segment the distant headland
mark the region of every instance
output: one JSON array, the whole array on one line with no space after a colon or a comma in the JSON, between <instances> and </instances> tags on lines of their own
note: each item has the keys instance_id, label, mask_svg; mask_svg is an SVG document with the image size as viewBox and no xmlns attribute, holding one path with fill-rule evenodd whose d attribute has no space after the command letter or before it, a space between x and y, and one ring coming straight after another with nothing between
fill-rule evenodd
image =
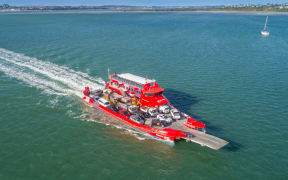
<instances>
[{"instance_id":1,"label":"distant headland","mask_svg":"<svg viewBox=\"0 0 288 180\"><path fill-rule=\"evenodd\" d=\"M83 10L91 11L108 12L236 12L259 13L288 13L288 2L283 4L256 4L258 5L252 4L226 5L218 6L138 6L116 5L90 6L80 5L82 6L11 6L7 4L0 5L0 12L9 12L28 11L32 11L43 12L48 11Z\"/></svg>"}]
</instances>

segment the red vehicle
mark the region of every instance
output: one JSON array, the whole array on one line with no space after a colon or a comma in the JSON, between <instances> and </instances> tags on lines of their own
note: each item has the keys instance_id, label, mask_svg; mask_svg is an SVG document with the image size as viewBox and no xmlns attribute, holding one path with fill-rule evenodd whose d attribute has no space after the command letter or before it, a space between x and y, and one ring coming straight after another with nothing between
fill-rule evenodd
<instances>
[{"instance_id":1,"label":"red vehicle","mask_svg":"<svg viewBox=\"0 0 288 180\"><path fill-rule=\"evenodd\" d=\"M118 113L128 119L129 119L131 115L127 112L129 111L124 110L120 110Z\"/></svg>"},{"instance_id":2,"label":"red vehicle","mask_svg":"<svg viewBox=\"0 0 288 180\"><path fill-rule=\"evenodd\" d=\"M181 140L191 141L217 150L229 143L228 142L212 135L206 134L205 124L197 121L193 118L186 114L177 110L166 98L163 94L164 89L159 86L156 81L134 75L129 73L123 74L113 74L109 75L109 80L106 84L105 89L101 90L101 94L99 90L93 91L88 87L85 87L83 101L84 102L98 109L111 116L120 122L144 134L169 144L174 145L175 140ZM138 123L129 119L131 115L127 111L131 106L138 111L145 109L148 114L144 118L145 124ZM103 99L110 102L110 106L104 106L97 102L97 100L91 98L95 96L92 92L97 92L97 96L99 96ZM167 116L167 123L153 123L160 120L156 118L162 117L161 122L166 120L162 118ZM180 113L180 118L171 115L170 110ZM119 112L116 107L120 108ZM125 107L125 109L121 109L121 107ZM148 116L150 111L151 116ZM156 117L155 114L159 114Z\"/></svg>"}]
</instances>

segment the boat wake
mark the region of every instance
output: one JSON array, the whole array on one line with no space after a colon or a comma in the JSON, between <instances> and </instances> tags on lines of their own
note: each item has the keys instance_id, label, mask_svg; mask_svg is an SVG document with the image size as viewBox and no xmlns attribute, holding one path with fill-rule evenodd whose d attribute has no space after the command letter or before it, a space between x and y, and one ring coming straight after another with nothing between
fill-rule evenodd
<instances>
[{"instance_id":1,"label":"boat wake","mask_svg":"<svg viewBox=\"0 0 288 180\"><path fill-rule=\"evenodd\" d=\"M22 54L13 52L5 49L0 48L0 71L4 72L7 76L15 78L22 81L31 86L42 90L46 93L50 94L63 95L75 95L82 98L82 93L83 87L88 86L94 88L100 88L104 86L105 82L100 78L94 78L85 73L73 70L65 66L60 66L50 62L46 61L39 60L35 58L29 57Z\"/></svg>"},{"instance_id":2,"label":"boat wake","mask_svg":"<svg viewBox=\"0 0 288 180\"><path fill-rule=\"evenodd\" d=\"M73 70L65 66L61 66L50 62L41 60L18 53L4 49L0 48L0 70L9 77L17 79L23 82L32 87L39 89L44 93L57 96L49 103L55 104L59 101L58 97L63 96L69 96L74 95L82 98L83 87L88 86L94 88L92 89L103 88L106 82L99 78L94 78L85 73ZM136 138L141 140L146 139L138 133L129 129L125 128L118 124L113 120L103 116L99 115L91 117L82 116L79 119L97 122L101 123L118 128L128 130L123 133L127 133L136 137ZM75 116L71 109L68 109L67 114L73 116Z\"/></svg>"}]
</instances>

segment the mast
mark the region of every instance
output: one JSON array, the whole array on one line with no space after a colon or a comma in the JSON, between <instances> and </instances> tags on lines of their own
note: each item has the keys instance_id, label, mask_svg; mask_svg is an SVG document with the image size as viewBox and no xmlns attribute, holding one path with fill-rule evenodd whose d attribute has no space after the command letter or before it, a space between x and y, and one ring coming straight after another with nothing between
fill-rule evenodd
<instances>
[{"instance_id":1,"label":"mast","mask_svg":"<svg viewBox=\"0 0 288 180\"><path fill-rule=\"evenodd\" d=\"M265 31L267 26L268 18L268 17L267 15L264 27L263 31L264 30Z\"/></svg>"}]
</instances>

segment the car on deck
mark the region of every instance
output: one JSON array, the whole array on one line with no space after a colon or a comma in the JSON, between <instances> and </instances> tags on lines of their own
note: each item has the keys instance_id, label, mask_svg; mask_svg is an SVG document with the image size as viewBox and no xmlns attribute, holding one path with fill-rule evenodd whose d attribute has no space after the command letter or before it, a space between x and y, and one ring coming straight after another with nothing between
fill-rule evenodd
<instances>
[{"instance_id":1,"label":"car on deck","mask_svg":"<svg viewBox=\"0 0 288 180\"><path fill-rule=\"evenodd\" d=\"M129 119L131 115L128 111L124 110L120 110L118 113L123 116L127 118L128 119Z\"/></svg>"},{"instance_id":2,"label":"car on deck","mask_svg":"<svg viewBox=\"0 0 288 180\"><path fill-rule=\"evenodd\" d=\"M171 111L170 112L173 119L177 120L181 119L181 117L180 112L176 109L171 109Z\"/></svg>"},{"instance_id":3,"label":"car on deck","mask_svg":"<svg viewBox=\"0 0 288 180\"><path fill-rule=\"evenodd\" d=\"M167 126L171 124L173 120L171 120L173 119L169 117L164 114L159 114L158 113L157 118L159 121L163 126Z\"/></svg>"},{"instance_id":4,"label":"car on deck","mask_svg":"<svg viewBox=\"0 0 288 180\"><path fill-rule=\"evenodd\" d=\"M105 106L103 107L108 107L110 104L111 103L103 98L100 98L98 101L100 105Z\"/></svg>"},{"instance_id":5,"label":"car on deck","mask_svg":"<svg viewBox=\"0 0 288 180\"><path fill-rule=\"evenodd\" d=\"M133 121L138 123L143 124L146 122L138 116L136 115L131 115L129 119Z\"/></svg>"},{"instance_id":6,"label":"car on deck","mask_svg":"<svg viewBox=\"0 0 288 180\"><path fill-rule=\"evenodd\" d=\"M137 106L136 105L132 105L128 107L128 111L132 114L135 114L137 111Z\"/></svg>"},{"instance_id":7,"label":"car on deck","mask_svg":"<svg viewBox=\"0 0 288 180\"><path fill-rule=\"evenodd\" d=\"M162 104L159 108L159 112L167 114L170 112L170 106L167 104L163 105Z\"/></svg>"}]
</instances>

